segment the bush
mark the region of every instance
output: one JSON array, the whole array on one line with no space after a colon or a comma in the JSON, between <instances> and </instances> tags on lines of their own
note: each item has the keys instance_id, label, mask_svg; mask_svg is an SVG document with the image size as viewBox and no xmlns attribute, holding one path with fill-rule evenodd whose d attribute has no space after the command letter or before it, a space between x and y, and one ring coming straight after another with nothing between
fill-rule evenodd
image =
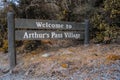
<instances>
[{"instance_id":1,"label":"bush","mask_svg":"<svg viewBox=\"0 0 120 80\"><path fill-rule=\"evenodd\" d=\"M23 42L24 46L24 50L28 52L32 51L36 49L40 46L41 42L42 41L36 41L38 40L33 41L32 40L28 41L25 41Z\"/></svg>"},{"instance_id":2,"label":"bush","mask_svg":"<svg viewBox=\"0 0 120 80\"><path fill-rule=\"evenodd\" d=\"M119 17L120 13L120 9L119 11L120 6L119 3L120 5L120 0L105 0L104 3L103 8L99 8L99 10L96 10L96 11L92 17L91 20L92 26L93 24L92 31L94 31L93 36L94 39L93 40L98 43L99 42L109 43L115 39L116 39L119 33L118 29L120 29L119 24L120 26L119 20L120 22L120 15Z\"/></svg>"},{"instance_id":3,"label":"bush","mask_svg":"<svg viewBox=\"0 0 120 80\"><path fill-rule=\"evenodd\" d=\"M1 48L0 47L0 51L7 52L8 50L8 40L3 40L3 44Z\"/></svg>"}]
</instances>

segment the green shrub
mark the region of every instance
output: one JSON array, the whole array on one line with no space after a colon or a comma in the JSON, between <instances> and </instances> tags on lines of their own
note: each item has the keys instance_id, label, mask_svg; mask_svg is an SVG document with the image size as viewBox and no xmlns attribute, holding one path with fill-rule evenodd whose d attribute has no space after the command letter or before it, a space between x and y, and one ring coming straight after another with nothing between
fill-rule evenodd
<instances>
[{"instance_id":1,"label":"green shrub","mask_svg":"<svg viewBox=\"0 0 120 80\"><path fill-rule=\"evenodd\" d=\"M1 48L0 47L0 51L7 52L8 50L8 40L3 40L3 44Z\"/></svg>"},{"instance_id":2,"label":"green shrub","mask_svg":"<svg viewBox=\"0 0 120 80\"><path fill-rule=\"evenodd\" d=\"M23 42L24 46L24 50L28 52L32 51L36 49L40 46L41 42L42 41L33 40L35 41L29 40L31 41L25 41Z\"/></svg>"},{"instance_id":3,"label":"green shrub","mask_svg":"<svg viewBox=\"0 0 120 80\"><path fill-rule=\"evenodd\" d=\"M119 33L118 29L120 29L120 28L119 24L120 26L119 20L120 22L120 15L119 17L120 13L120 7L119 3L120 5L120 0L105 0L103 6L103 8L99 8L99 10L96 10L96 11L92 17L91 20L92 25L93 25L92 30L93 32L94 30L93 37L94 42L100 42L109 43L115 39L117 38L117 36Z\"/></svg>"}]
</instances>

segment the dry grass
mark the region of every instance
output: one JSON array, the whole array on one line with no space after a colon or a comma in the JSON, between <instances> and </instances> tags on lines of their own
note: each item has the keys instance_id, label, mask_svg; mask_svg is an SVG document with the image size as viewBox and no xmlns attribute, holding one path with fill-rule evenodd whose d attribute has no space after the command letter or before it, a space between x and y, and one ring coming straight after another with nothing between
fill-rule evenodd
<instances>
[{"instance_id":1,"label":"dry grass","mask_svg":"<svg viewBox=\"0 0 120 80\"><path fill-rule=\"evenodd\" d=\"M3 48L0 48L0 52L4 52Z\"/></svg>"},{"instance_id":2,"label":"dry grass","mask_svg":"<svg viewBox=\"0 0 120 80\"><path fill-rule=\"evenodd\" d=\"M120 49L119 45L102 45L98 46L94 45L91 45L87 47L81 46L72 47L64 48L49 49L44 49L44 47L39 47L39 49L37 49L29 53L21 54L18 55L19 62L18 63L22 62L22 64L19 64L17 68L15 69L17 72L24 71L25 73L25 75L41 76L45 75L49 76L53 75L57 76L62 75L63 78L63 75L68 77L70 75L74 73L77 74L76 72L78 71L82 74L80 75L90 75L94 76L99 75L99 71L98 73L97 70L96 70L91 74L87 74L90 72L94 70L94 69L101 69L101 65L104 66L105 66L110 65L116 63L114 62L118 62L115 60L120 60ZM48 57L42 57L43 54L47 54L45 53L52 55ZM108 73L110 69L111 70L108 66ZM105 71L103 67L102 69L104 71ZM79 79L75 79L73 80L77 80ZM91 77L90 80L92 80ZM96 72L95 74L93 73ZM49 80L48 78L47 80ZM63 80L62 78L61 80ZM85 80L87 80L86 78ZM46 42L47 44L47 41Z\"/></svg>"},{"instance_id":3,"label":"dry grass","mask_svg":"<svg viewBox=\"0 0 120 80\"><path fill-rule=\"evenodd\" d=\"M120 60L120 55L114 54L110 54L108 55L107 55L106 59L109 60Z\"/></svg>"},{"instance_id":4,"label":"dry grass","mask_svg":"<svg viewBox=\"0 0 120 80\"><path fill-rule=\"evenodd\" d=\"M60 65L62 66L60 67L67 68L68 68L69 65L65 63L64 63Z\"/></svg>"}]
</instances>

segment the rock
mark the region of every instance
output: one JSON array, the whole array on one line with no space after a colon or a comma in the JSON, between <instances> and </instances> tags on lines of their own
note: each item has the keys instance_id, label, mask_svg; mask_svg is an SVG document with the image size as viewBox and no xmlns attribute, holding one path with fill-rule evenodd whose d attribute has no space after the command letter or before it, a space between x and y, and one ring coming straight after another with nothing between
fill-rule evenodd
<instances>
[{"instance_id":1,"label":"rock","mask_svg":"<svg viewBox=\"0 0 120 80\"><path fill-rule=\"evenodd\" d=\"M1 71L3 72L1 73L5 73L4 74L9 72L9 69L5 69Z\"/></svg>"},{"instance_id":2,"label":"rock","mask_svg":"<svg viewBox=\"0 0 120 80\"><path fill-rule=\"evenodd\" d=\"M46 53L41 56L43 57L50 57L51 55L47 53Z\"/></svg>"},{"instance_id":3,"label":"rock","mask_svg":"<svg viewBox=\"0 0 120 80\"><path fill-rule=\"evenodd\" d=\"M32 61L35 59L32 57L31 60Z\"/></svg>"}]
</instances>

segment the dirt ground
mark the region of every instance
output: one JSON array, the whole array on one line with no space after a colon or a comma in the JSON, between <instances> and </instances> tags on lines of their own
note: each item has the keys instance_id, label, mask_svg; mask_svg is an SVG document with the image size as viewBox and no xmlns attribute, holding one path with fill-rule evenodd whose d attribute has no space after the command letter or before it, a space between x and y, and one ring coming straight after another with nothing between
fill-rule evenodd
<instances>
[{"instance_id":1,"label":"dirt ground","mask_svg":"<svg viewBox=\"0 0 120 80\"><path fill-rule=\"evenodd\" d=\"M75 46L71 46L64 48L49 48L44 50L39 48L37 50L33 51L30 53L18 53L17 56L17 65L13 71L13 73L10 73L9 70L8 57L8 53L0 53L0 80L120 80L120 45L118 44L110 44L106 45L100 44L91 44L88 46L79 45Z\"/></svg>"}]
</instances>

